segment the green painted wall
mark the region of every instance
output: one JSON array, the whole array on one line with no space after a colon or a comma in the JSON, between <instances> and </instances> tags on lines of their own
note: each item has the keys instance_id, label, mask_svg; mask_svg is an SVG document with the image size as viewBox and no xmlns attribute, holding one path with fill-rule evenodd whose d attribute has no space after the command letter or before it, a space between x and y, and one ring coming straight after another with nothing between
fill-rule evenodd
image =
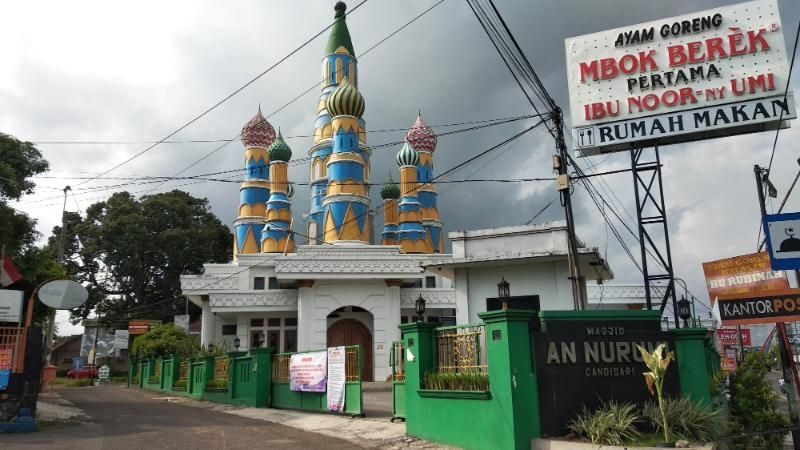
<instances>
[{"instance_id":1,"label":"green painted wall","mask_svg":"<svg viewBox=\"0 0 800 450\"><path fill-rule=\"evenodd\" d=\"M411 351L412 359L406 351L406 428L409 435L468 449L530 449L531 438L539 436L537 389L535 374L532 365L528 322L533 316L533 312L509 310L480 314L485 323L486 345L490 386L490 399L465 398L463 393L441 393L435 398L420 396L421 378L425 373L434 369L435 351L434 324L417 323L401 325L405 348Z\"/></svg>"},{"instance_id":2,"label":"green painted wall","mask_svg":"<svg viewBox=\"0 0 800 450\"><path fill-rule=\"evenodd\" d=\"M680 379L681 396L687 396L706 405L711 405L710 377L715 373L713 365L719 361L709 362L709 354L706 348L707 330L700 328L682 328L669 331L675 336L675 353Z\"/></svg>"}]
</instances>

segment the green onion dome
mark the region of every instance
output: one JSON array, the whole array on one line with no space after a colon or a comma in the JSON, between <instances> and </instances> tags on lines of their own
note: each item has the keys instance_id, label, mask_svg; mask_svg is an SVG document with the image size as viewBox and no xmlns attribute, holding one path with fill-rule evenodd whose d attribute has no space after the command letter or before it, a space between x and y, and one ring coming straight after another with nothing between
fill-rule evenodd
<instances>
[{"instance_id":1,"label":"green onion dome","mask_svg":"<svg viewBox=\"0 0 800 450\"><path fill-rule=\"evenodd\" d=\"M272 144L268 149L270 161L278 161L287 162L291 159L292 153L291 149L286 143L282 137L282 136L279 130L278 136Z\"/></svg>"},{"instance_id":2,"label":"green onion dome","mask_svg":"<svg viewBox=\"0 0 800 450\"><path fill-rule=\"evenodd\" d=\"M401 194L400 189L398 184L393 181L390 177L384 184L380 192L381 198L385 200L390 199L398 199Z\"/></svg>"},{"instance_id":3,"label":"green onion dome","mask_svg":"<svg viewBox=\"0 0 800 450\"><path fill-rule=\"evenodd\" d=\"M331 117L344 115L353 116L359 118L363 115L365 108L365 102L363 97L357 89L349 82L347 78L343 78L338 87L326 98L326 107Z\"/></svg>"},{"instance_id":4,"label":"green onion dome","mask_svg":"<svg viewBox=\"0 0 800 450\"><path fill-rule=\"evenodd\" d=\"M288 198L292 198L295 192L295 190L292 183L288 183L287 188L287 196Z\"/></svg>"},{"instance_id":5,"label":"green onion dome","mask_svg":"<svg viewBox=\"0 0 800 450\"><path fill-rule=\"evenodd\" d=\"M396 161L400 167L405 166L414 166L418 164L419 158L418 152L406 141L403 146L396 156Z\"/></svg>"}]
</instances>

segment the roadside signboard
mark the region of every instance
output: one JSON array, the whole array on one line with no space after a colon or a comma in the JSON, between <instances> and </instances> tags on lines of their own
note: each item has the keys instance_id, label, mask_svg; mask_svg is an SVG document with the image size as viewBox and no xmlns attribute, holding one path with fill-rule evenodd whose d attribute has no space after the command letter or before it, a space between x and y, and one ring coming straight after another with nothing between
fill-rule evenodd
<instances>
[{"instance_id":1,"label":"roadside signboard","mask_svg":"<svg viewBox=\"0 0 800 450\"><path fill-rule=\"evenodd\" d=\"M723 371L731 372L735 372L737 367L736 357L736 353L735 349L726 349L725 356L720 357L720 364Z\"/></svg>"},{"instance_id":2,"label":"roadside signboard","mask_svg":"<svg viewBox=\"0 0 800 450\"><path fill-rule=\"evenodd\" d=\"M0 322L9 322L20 323L22 315L23 291L15 290L0 290Z\"/></svg>"},{"instance_id":3,"label":"roadside signboard","mask_svg":"<svg viewBox=\"0 0 800 450\"><path fill-rule=\"evenodd\" d=\"M106 382L110 381L110 369L108 365L102 365L98 370L98 380L101 382Z\"/></svg>"},{"instance_id":4,"label":"roadside signboard","mask_svg":"<svg viewBox=\"0 0 800 450\"><path fill-rule=\"evenodd\" d=\"M127 330L115 330L115 335L114 348L115 350L128 349L129 331Z\"/></svg>"},{"instance_id":5,"label":"roadside signboard","mask_svg":"<svg viewBox=\"0 0 800 450\"><path fill-rule=\"evenodd\" d=\"M777 270L787 270L800 269L800 238L796 237L800 234L800 213L789 213L785 214L767 215L764 219L764 228L766 237L766 241L772 269Z\"/></svg>"},{"instance_id":6,"label":"roadside signboard","mask_svg":"<svg viewBox=\"0 0 800 450\"><path fill-rule=\"evenodd\" d=\"M290 358L289 368L290 390L294 391L309 392L325 392L327 384L327 351L318 351L316 352L300 353L292 354Z\"/></svg>"},{"instance_id":7,"label":"roadside signboard","mask_svg":"<svg viewBox=\"0 0 800 450\"><path fill-rule=\"evenodd\" d=\"M340 412L344 410L345 400L346 371L345 367L346 361L346 349L343 345L336 347L327 348L327 360L328 364L327 379L327 392L328 410L336 412Z\"/></svg>"},{"instance_id":8,"label":"roadside signboard","mask_svg":"<svg viewBox=\"0 0 800 450\"><path fill-rule=\"evenodd\" d=\"M719 328L717 331L717 338L721 345L728 346L739 346L739 338L737 329L733 328ZM744 347L748 347L752 346L751 334L749 329L744 328L741 330L742 336L742 343Z\"/></svg>"},{"instance_id":9,"label":"roadside signboard","mask_svg":"<svg viewBox=\"0 0 800 450\"><path fill-rule=\"evenodd\" d=\"M798 321L800 317L800 288L778 290L720 296L714 305L714 309L724 326Z\"/></svg>"},{"instance_id":10,"label":"roadside signboard","mask_svg":"<svg viewBox=\"0 0 800 450\"><path fill-rule=\"evenodd\" d=\"M156 327L162 324L160 320L139 320L133 321L129 321L128 330L129 335L138 335L146 333L152 328Z\"/></svg>"},{"instance_id":11,"label":"roadside signboard","mask_svg":"<svg viewBox=\"0 0 800 450\"><path fill-rule=\"evenodd\" d=\"M738 256L702 263L710 300L713 304L718 296L745 293L751 293L789 288L788 281L784 272L772 270L767 252Z\"/></svg>"},{"instance_id":12,"label":"roadside signboard","mask_svg":"<svg viewBox=\"0 0 800 450\"><path fill-rule=\"evenodd\" d=\"M583 156L647 146L684 142L767 130L788 126L788 120L797 117L792 95L784 96L788 78L788 65L777 0L757 0L565 39L569 97L574 140L579 154Z\"/></svg>"}]
</instances>

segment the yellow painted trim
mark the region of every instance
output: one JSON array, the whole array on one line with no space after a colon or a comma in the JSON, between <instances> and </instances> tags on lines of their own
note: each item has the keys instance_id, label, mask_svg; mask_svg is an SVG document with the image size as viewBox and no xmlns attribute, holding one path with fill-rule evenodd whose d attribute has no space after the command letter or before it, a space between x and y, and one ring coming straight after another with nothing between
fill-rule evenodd
<instances>
[{"instance_id":1,"label":"yellow painted trim","mask_svg":"<svg viewBox=\"0 0 800 450\"><path fill-rule=\"evenodd\" d=\"M264 204L258 204L252 205L244 204L240 205L239 212L239 217L265 217L267 212L266 205Z\"/></svg>"},{"instance_id":2,"label":"yellow painted trim","mask_svg":"<svg viewBox=\"0 0 800 450\"><path fill-rule=\"evenodd\" d=\"M252 228L248 227L248 228L242 248L240 252L242 254L255 254L259 253L259 246L255 238L253 233Z\"/></svg>"}]
</instances>

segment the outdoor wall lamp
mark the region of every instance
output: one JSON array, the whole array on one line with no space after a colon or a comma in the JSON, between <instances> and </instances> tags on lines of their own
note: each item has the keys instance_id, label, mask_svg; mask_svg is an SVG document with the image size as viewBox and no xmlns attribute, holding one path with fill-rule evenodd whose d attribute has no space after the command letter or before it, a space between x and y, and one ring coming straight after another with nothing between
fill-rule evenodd
<instances>
[{"instance_id":1,"label":"outdoor wall lamp","mask_svg":"<svg viewBox=\"0 0 800 450\"><path fill-rule=\"evenodd\" d=\"M241 342L241 341L239 337L236 337L233 342L235 348L237 352L240 346Z\"/></svg>"},{"instance_id":2,"label":"outdoor wall lamp","mask_svg":"<svg viewBox=\"0 0 800 450\"><path fill-rule=\"evenodd\" d=\"M257 346L259 347L263 347L264 344L266 339L265 336L266 335L262 332L258 334L257 341Z\"/></svg>"},{"instance_id":3,"label":"outdoor wall lamp","mask_svg":"<svg viewBox=\"0 0 800 450\"><path fill-rule=\"evenodd\" d=\"M679 317L683 320L684 328L688 328L688 320L691 316L691 303L687 300L685 296L682 296L680 300L677 303L678 313Z\"/></svg>"},{"instance_id":4,"label":"outdoor wall lamp","mask_svg":"<svg viewBox=\"0 0 800 450\"><path fill-rule=\"evenodd\" d=\"M507 310L508 306L507 302L510 297L510 284L505 280L503 276L501 276L501 281L497 284L498 290L498 297L502 303L502 310Z\"/></svg>"},{"instance_id":5,"label":"outdoor wall lamp","mask_svg":"<svg viewBox=\"0 0 800 450\"><path fill-rule=\"evenodd\" d=\"M418 322L422 322L424 313L425 313L426 307L426 301L420 294L416 300L415 303L415 311L418 317Z\"/></svg>"}]
</instances>

